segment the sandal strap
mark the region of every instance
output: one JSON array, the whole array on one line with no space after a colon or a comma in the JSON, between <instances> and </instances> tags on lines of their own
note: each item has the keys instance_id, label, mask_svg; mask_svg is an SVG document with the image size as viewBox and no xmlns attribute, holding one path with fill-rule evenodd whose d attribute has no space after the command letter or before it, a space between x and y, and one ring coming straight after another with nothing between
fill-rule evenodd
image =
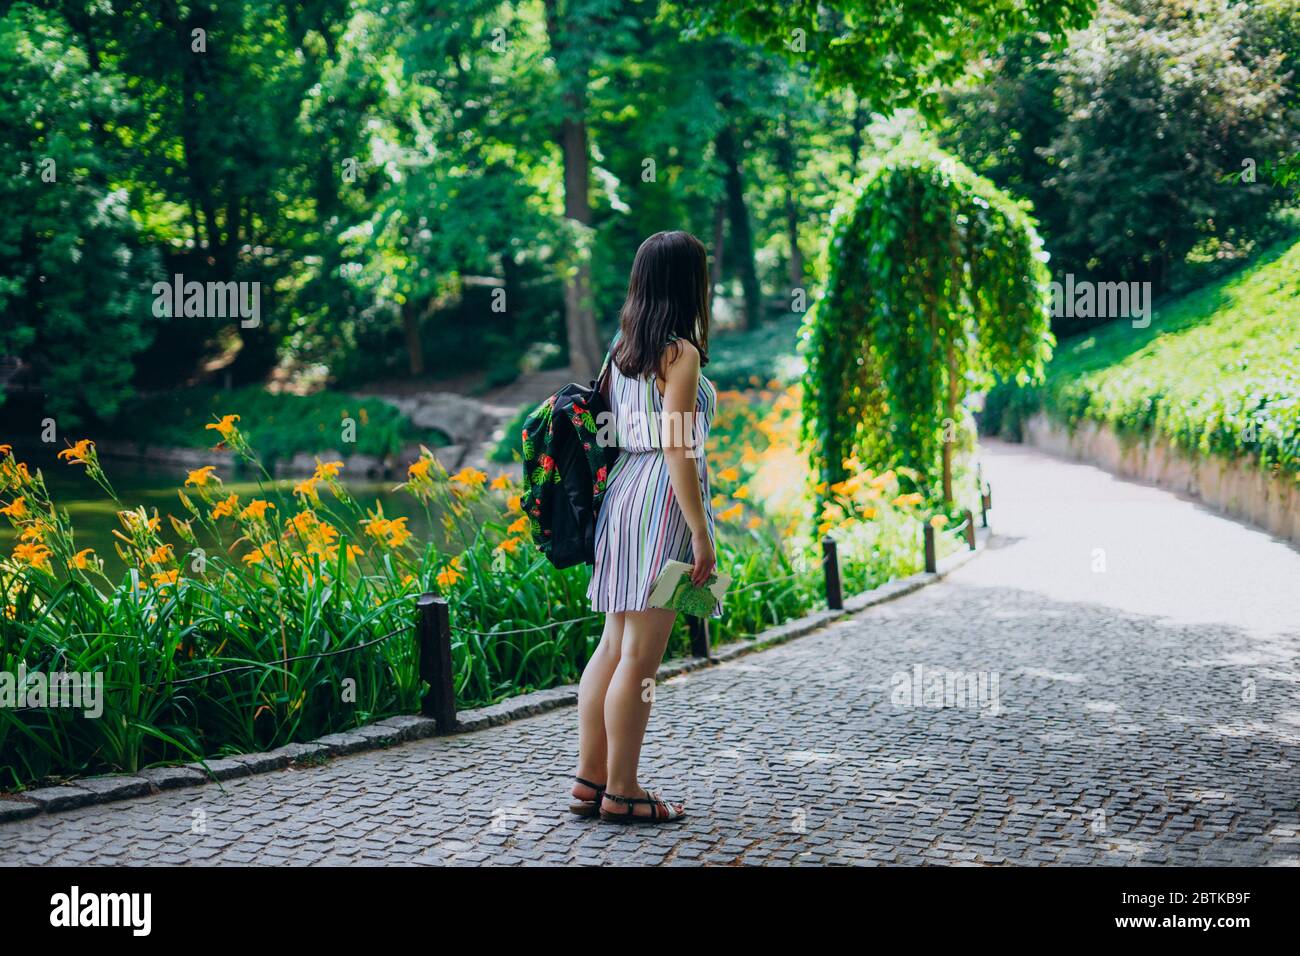
<instances>
[{"instance_id":1,"label":"sandal strap","mask_svg":"<svg viewBox=\"0 0 1300 956\"><path fill-rule=\"evenodd\" d=\"M614 794L607 791L603 794L604 797L613 801L627 806L625 816L632 816L636 805L643 804L650 805L650 819L656 822L660 820L661 809L665 820L672 818L673 812L670 806L655 792L646 789L646 797L630 797Z\"/></svg>"},{"instance_id":2,"label":"sandal strap","mask_svg":"<svg viewBox=\"0 0 1300 956\"><path fill-rule=\"evenodd\" d=\"M575 776L574 779L577 783L595 790L600 794L605 793L605 786L597 784L583 778Z\"/></svg>"},{"instance_id":3,"label":"sandal strap","mask_svg":"<svg viewBox=\"0 0 1300 956\"><path fill-rule=\"evenodd\" d=\"M630 797L614 794L607 791L605 797L617 803L628 805L651 803L655 802L652 798L646 797Z\"/></svg>"}]
</instances>

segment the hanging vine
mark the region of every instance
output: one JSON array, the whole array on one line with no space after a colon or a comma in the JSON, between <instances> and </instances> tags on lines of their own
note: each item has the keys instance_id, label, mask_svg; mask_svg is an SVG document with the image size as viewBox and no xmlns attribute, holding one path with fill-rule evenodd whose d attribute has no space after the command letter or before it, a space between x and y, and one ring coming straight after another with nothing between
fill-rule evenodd
<instances>
[{"instance_id":1,"label":"hanging vine","mask_svg":"<svg viewBox=\"0 0 1300 956\"><path fill-rule=\"evenodd\" d=\"M837 217L827 249L829 278L826 293L809 313L800 334L808 367L804 390L804 437L821 480L829 485L848 478L843 462L852 456L876 468L907 466L922 474L925 492L952 500L952 441L944 442L945 420L958 421L960 404L969 391L989 386L994 376L1026 382L1039 377L1053 345L1049 323L1046 256L1032 219L1019 203L948 154L930 147L908 146L890 153L867 175L850 209Z\"/></svg>"}]
</instances>

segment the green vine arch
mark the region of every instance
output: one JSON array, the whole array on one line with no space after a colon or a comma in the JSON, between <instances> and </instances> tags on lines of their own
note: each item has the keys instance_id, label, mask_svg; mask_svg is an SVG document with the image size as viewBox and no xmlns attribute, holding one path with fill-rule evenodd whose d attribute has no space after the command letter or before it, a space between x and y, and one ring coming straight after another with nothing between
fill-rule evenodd
<instances>
[{"instance_id":1,"label":"green vine arch","mask_svg":"<svg viewBox=\"0 0 1300 956\"><path fill-rule=\"evenodd\" d=\"M948 154L932 147L912 145L893 150L865 175L850 208L836 217L827 251L827 291L809 313L801 331L801 346L807 363L803 399L803 428L815 471L827 486L849 477L843 462L853 456L875 468L907 466L924 475L922 491L952 502L952 440L944 442L945 420L959 421L959 407L968 392L989 386L996 378L1026 382L1040 378L1054 342L1050 332L1047 257L1027 208Z\"/></svg>"}]
</instances>

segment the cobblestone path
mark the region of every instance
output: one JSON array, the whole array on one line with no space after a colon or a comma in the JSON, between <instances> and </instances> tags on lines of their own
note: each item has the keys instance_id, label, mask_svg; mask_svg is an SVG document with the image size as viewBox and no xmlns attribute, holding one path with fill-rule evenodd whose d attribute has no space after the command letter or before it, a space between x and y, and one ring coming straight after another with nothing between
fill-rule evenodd
<instances>
[{"instance_id":1,"label":"cobblestone path","mask_svg":"<svg viewBox=\"0 0 1300 956\"><path fill-rule=\"evenodd\" d=\"M341 758L316 768L288 770L0 825L0 864L66 863L673 864L1296 864L1300 861L1300 553L1170 495L1014 446L993 445L984 463L995 490L995 538L989 551L942 582L786 645L671 681L660 688L645 751L646 779L690 804L691 817L679 826L629 829L572 818L563 809L574 753L574 711L560 710L495 729Z\"/></svg>"}]
</instances>

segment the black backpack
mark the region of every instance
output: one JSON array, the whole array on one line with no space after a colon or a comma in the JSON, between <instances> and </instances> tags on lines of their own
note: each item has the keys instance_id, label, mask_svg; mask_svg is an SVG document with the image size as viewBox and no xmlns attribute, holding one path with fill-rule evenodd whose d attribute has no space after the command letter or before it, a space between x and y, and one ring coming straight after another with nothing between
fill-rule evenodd
<instances>
[{"instance_id":1,"label":"black backpack","mask_svg":"<svg viewBox=\"0 0 1300 956\"><path fill-rule=\"evenodd\" d=\"M607 355L598 379L585 386L570 382L543 402L527 417L522 430L524 489L521 504L530 521L534 545L559 569L582 563L593 564L596 518L618 451L616 443L602 448L598 440L599 423L610 411L602 393L611 358Z\"/></svg>"}]
</instances>

